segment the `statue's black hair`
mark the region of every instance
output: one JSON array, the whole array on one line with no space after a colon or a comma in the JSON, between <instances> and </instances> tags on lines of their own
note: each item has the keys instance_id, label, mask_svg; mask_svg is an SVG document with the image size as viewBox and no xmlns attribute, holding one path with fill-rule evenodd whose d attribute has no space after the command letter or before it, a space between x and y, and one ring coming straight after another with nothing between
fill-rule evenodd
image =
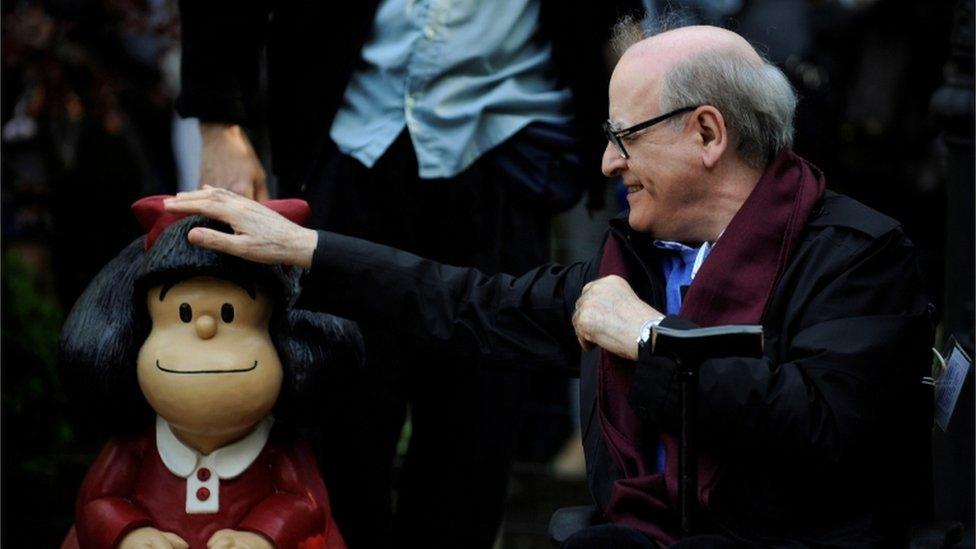
<instances>
[{"instance_id":1,"label":"statue's black hair","mask_svg":"<svg viewBox=\"0 0 976 549\"><path fill-rule=\"evenodd\" d=\"M189 244L187 234L192 227L205 227L231 232L226 225L198 216L180 220L162 232L149 250L144 252L145 236L135 240L101 270L75 304L63 326L59 343L58 360L62 382L74 401L100 423L118 432L146 427L153 413L143 397L137 382L136 363L138 353L151 328L146 303L146 292L158 284L174 284L193 276L211 276L232 281L245 287L259 287L271 294L274 304L269 330L283 367L282 387L274 412L277 419L298 425L307 424L318 414L310 413L327 368L360 368L362 361L362 340L355 323L330 315L299 310L290 306L298 292L297 273L278 266L263 265Z\"/></svg>"}]
</instances>

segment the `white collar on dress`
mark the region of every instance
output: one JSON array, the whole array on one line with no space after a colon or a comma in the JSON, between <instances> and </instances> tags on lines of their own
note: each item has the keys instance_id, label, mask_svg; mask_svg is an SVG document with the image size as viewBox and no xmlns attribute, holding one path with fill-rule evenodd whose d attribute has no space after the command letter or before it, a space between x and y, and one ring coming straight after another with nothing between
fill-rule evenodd
<instances>
[{"instance_id":1,"label":"white collar on dress","mask_svg":"<svg viewBox=\"0 0 976 549\"><path fill-rule=\"evenodd\" d=\"M262 451L268 439L274 419L269 415L260 422L249 435L233 443L217 449L212 452L215 473L222 479L234 478L244 472L254 461ZM157 415L156 424L156 443L159 454L164 465L175 475L185 478L194 473L200 460L204 456L178 439L172 431L170 426L164 419Z\"/></svg>"}]
</instances>

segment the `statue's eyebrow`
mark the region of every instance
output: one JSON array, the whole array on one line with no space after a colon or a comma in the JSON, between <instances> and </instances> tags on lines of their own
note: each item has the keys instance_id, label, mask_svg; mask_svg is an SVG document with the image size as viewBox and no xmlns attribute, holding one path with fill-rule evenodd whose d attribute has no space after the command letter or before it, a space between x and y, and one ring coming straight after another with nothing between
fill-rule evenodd
<instances>
[{"instance_id":1,"label":"statue's eyebrow","mask_svg":"<svg viewBox=\"0 0 976 549\"><path fill-rule=\"evenodd\" d=\"M169 283L164 284L160 292L159 299L159 301L163 301L167 292L177 283L173 282L169 282Z\"/></svg>"}]
</instances>

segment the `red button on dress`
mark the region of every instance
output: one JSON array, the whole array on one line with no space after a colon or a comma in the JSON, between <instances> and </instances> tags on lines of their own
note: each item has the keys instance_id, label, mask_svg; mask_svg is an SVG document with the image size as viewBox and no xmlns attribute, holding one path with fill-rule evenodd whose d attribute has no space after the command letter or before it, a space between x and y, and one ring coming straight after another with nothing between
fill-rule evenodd
<instances>
[{"instance_id":1,"label":"red button on dress","mask_svg":"<svg viewBox=\"0 0 976 549\"><path fill-rule=\"evenodd\" d=\"M202 468L197 471L197 478L202 482L206 481L211 477L211 472L206 468Z\"/></svg>"},{"instance_id":2,"label":"red button on dress","mask_svg":"<svg viewBox=\"0 0 976 549\"><path fill-rule=\"evenodd\" d=\"M204 487L202 487L197 490L196 495L199 501L206 501L210 496L210 490Z\"/></svg>"}]
</instances>

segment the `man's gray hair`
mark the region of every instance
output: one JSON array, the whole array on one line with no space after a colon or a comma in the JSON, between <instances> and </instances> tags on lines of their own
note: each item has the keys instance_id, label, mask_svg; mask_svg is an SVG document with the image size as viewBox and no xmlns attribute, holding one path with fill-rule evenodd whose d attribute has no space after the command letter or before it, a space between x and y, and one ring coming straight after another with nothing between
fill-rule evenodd
<instances>
[{"instance_id":1,"label":"man's gray hair","mask_svg":"<svg viewBox=\"0 0 976 549\"><path fill-rule=\"evenodd\" d=\"M660 112L665 113L688 106L711 105L721 112L739 156L750 165L757 168L764 168L780 151L792 147L794 131L793 121L797 100L795 91L781 70L764 58L759 63L733 51L715 49L692 57L669 69L662 80L660 94ZM635 43L638 36L645 37L651 34L642 30L639 34L634 31L635 20L618 22L614 38L614 46L618 51ZM675 125L681 125L681 116L669 121ZM656 28L667 26L657 23Z\"/></svg>"},{"instance_id":2,"label":"man's gray hair","mask_svg":"<svg viewBox=\"0 0 976 549\"><path fill-rule=\"evenodd\" d=\"M662 113L688 106L711 105L721 112L740 157L753 167L764 168L778 152L792 147L794 133L793 120L797 99L792 87L782 71L764 59L761 64L733 52L717 50L700 54L675 66L666 73L661 84L660 107Z\"/></svg>"}]
</instances>

